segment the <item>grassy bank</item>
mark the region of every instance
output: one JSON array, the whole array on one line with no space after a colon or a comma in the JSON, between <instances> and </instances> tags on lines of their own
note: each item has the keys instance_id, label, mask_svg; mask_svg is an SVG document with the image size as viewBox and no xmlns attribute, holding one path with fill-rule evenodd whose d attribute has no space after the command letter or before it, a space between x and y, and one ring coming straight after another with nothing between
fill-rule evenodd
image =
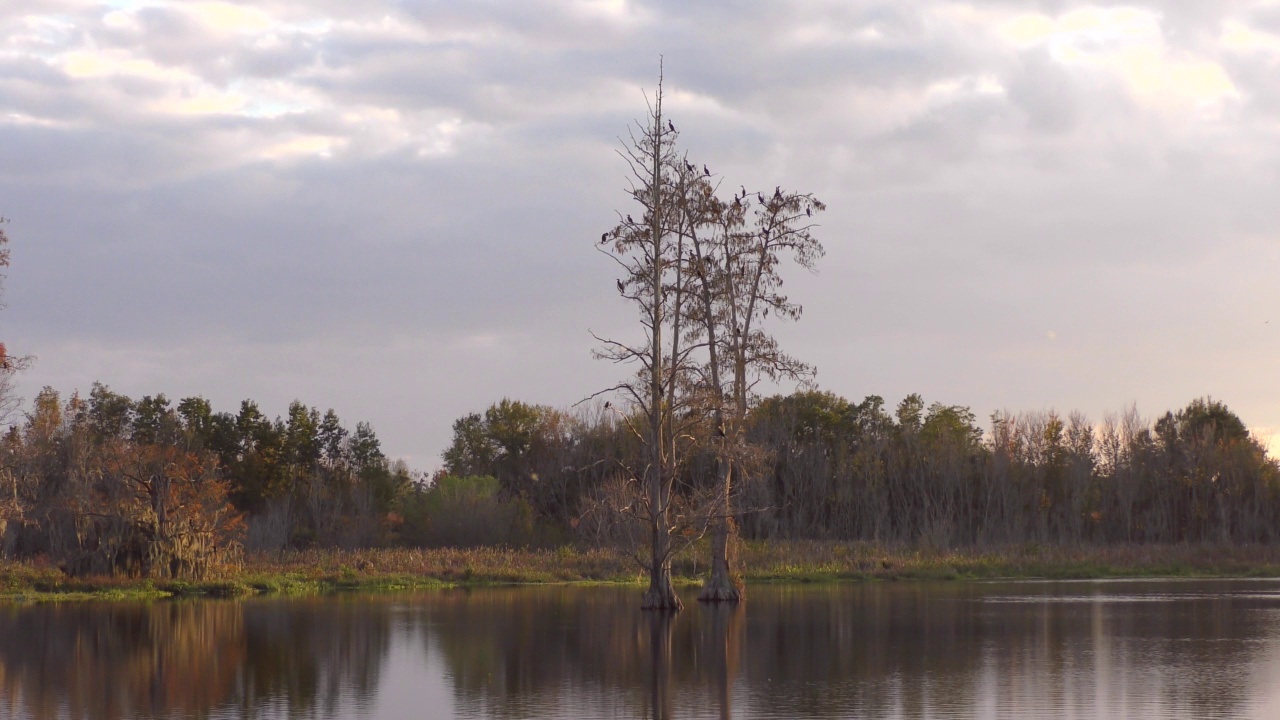
<instances>
[{"instance_id":1,"label":"grassy bank","mask_svg":"<svg viewBox=\"0 0 1280 720\"><path fill-rule=\"evenodd\" d=\"M392 590L460 586L563 583L642 583L644 578L633 558L617 550L579 550L567 548L535 551L498 548L444 549L386 549L355 551L311 551L251 556L242 569L213 580L192 583L115 578L67 578L56 568L40 563L0 563L0 600L14 601L158 599L172 597L230 597L260 594L311 594L359 590ZM998 548L947 550L881 547L867 543L803 542L745 543L739 550L743 579L748 585L769 582L825 582L895 580L1077 579L1135 577L1280 577L1280 546L1157 545L1093 547L1044 547L1033 545ZM699 583L706 573L705 548L695 546L677 558L672 569L679 584Z\"/></svg>"}]
</instances>

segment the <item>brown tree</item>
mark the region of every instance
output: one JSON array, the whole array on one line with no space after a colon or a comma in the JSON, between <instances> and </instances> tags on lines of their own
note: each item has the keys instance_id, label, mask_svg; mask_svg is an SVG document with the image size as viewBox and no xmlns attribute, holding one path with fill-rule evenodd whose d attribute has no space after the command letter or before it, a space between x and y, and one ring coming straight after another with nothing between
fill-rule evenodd
<instances>
[{"instance_id":1,"label":"brown tree","mask_svg":"<svg viewBox=\"0 0 1280 720\"><path fill-rule=\"evenodd\" d=\"M5 447L0 449L0 556L7 555L12 541L13 532L11 528L22 522L24 517L24 509L18 490L18 481L14 469L15 461L14 442L5 442ZM17 373L29 365L31 358L11 355L4 342L0 338L0 427L7 425L13 418L20 404L20 399L15 391L14 381ZM8 238L2 225L8 221L0 216L0 269L9 266ZM4 275L0 272L0 309L3 309L3 285Z\"/></svg>"},{"instance_id":2,"label":"brown tree","mask_svg":"<svg viewBox=\"0 0 1280 720\"><path fill-rule=\"evenodd\" d=\"M29 364L31 358L12 355L0 337L0 425L8 424L21 402L14 391L14 379L17 373ZM5 218L0 216L0 268L9 267L10 250L6 246L9 239L2 226L9 221ZM3 281L5 276L0 272L0 309L3 309Z\"/></svg>"},{"instance_id":3,"label":"brown tree","mask_svg":"<svg viewBox=\"0 0 1280 720\"><path fill-rule=\"evenodd\" d=\"M617 392L636 412L618 414L645 447L643 466L625 468L628 478L638 485L638 499L627 511L647 525L649 537L649 557L639 559L649 573L650 583L642 599L643 609L678 610L683 606L671 583L671 560L677 548L673 540L673 492L679 461L692 439L691 426L699 422L696 413L691 413L686 381L693 347L683 343L686 305L682 236L677 232L679 205L673 198L679 175L674 126L664 116L661 76L644 125L637 123L620 153L629 165L632 185L629 194L640 207L640 219L620 213L620 222L600 239L600 246L621 266L624 276L616 281L619 294L639 309L644 338L640 343L628 343L594 336L603 344L596 352L597 357L619 363L640 365L637 375L603 392Z\"/></svg>"},{"instance_id":4,"label":"brown tree","mask_svg":"<svg viewBox=\"0 0 1280 720\"><path fill-rule=\"evenodd\" d=\"M705 601L740 601L743 593L731 567L729 548L734 528L731 498L735 464L753 454L745 444L744 427L753 388L762 379L809 380L814 369L783 352L763 326L772 312L774 318L799 319L802 308L782 293L781 263L788 258L801 267L812 270L824 247L811 234L813 214L826 206L809 194L784 192L777 186L770 197L741 188L729 203L718 198L709 173L698 174L694 165L686 162L684 175L680 179L680 234L689 251L681 257L689 266L694 290L690 292L691 316L697 319L690 331L706 342L708 360L699 377L708 391L716 457L716 500L713 514L711 574L698 599Z\"/></svg>"}]
</instances>

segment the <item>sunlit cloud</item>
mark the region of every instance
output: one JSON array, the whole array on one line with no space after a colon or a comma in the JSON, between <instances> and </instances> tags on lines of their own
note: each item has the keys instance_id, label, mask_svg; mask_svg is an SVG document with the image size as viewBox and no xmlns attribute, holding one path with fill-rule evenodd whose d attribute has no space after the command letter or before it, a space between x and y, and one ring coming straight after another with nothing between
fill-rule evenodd
<instances>
[{"instance_id":1,"label":"sunlit cloud","mask_svg":"<svg viewBox=\"0 0 1280 720\"><path fill-rule=\"evenodd\" d=\"M286 141L273 144L261 151L261 157L272 160L280 160L308 156L315 157L328 158L347 144L346 139L317 135L310 135L293 138Z\"/></svg>"},{"instance_id":2,"label":"sunlit cloud","mask_svg":"<svg viewBox=\"0 0 1280 720\"><path fill-rule=\"evenodd\" d=\"M162 66L147 58L139 58L122 51L100 51L78 50L61 55L60 64L67 75L76 79L115 76L127 76L169 82L197 82L200 80L189 72L178 68Z\"/></svg>"},{"instance_id":3,"label":"sunlit cloud","mask_svg":"<svg viewBox=\"0 0 1280 720\"><path fill-rule=\"evenodd\" d=\"M1023 49L1038 46L1046 47L1053 58L1064 65L1110 72L1122 79L1135 97L1146 105L1181 111L1188 105L1210 113L1217 111L1223 102L1240 98L1240 93L1225 69L1211 58L1201 57L1187 50L1172 50L1166 41L1159 14L1152 10L1126 7L1107 8L1087 7L1069 11L1055 17L1037 13L1020 14L997 25L997 34L1014 45Z\"/></svg>"},{"instance_id":4,"label":"sunlit cloud","mask_svg":"<svg viewBox=\"0 0 1280 720\"><path fill-rule=\"evenodd\" d=\"M181 8L195 17L206 26L217 31L233 33L246 33L261 32L272 28L275 23L268 14L257 8L223 2L182 3Z\"/></svg>"},{"instance_id":5,"label":"sunlit cloud","mask_svg":"<svg viewBox=\"0 0 1280 720\"><path fill-rule=\"evenodd\" d=\"M113 29L122 30L126 29L133 30L140 29L136 14L122 10L114 10L105 14L102 19L103 24L108 27Z\"/></svg>"},{"instance_id":6,"label":"sunlit cloud","mask_svg":"<svg viewBox=\"0 0 1280 720\"><path fill-rule=\"evenodd\" d=\"M50 128L67 128L72 126L72 123L60 120L47 118L38 117L19 112L9 112L5 113L0 113L0 124L7 124L21 126L26 126Z\"/></svg>"},{"instance_id":7,"label":"sunlit cloud","mask_svg":"<svg viewBox=\"0 0 1280 720\"><path fill-rule=\"evenodd\" d=\"M1275 56L1280 56L1280 35L1255 29L1235 20L1226 20L1223 25L1220 41L1223 47L1231 51L1241 53L1263 53Z\"/></svg>"},{"instance_id":8,"label":"sunlit cloud","mask_svg":"<svg viewBox=\"0 0 1280 720\"><path fill-rule=\"evenodd\" d=\"M246 104L246 98L240 95L228 93L210 93L189 97L167 98L153 102L149 106L153 111L176 115L219 115L234 114L240 111Z\"/></svg>"}]
</instances>

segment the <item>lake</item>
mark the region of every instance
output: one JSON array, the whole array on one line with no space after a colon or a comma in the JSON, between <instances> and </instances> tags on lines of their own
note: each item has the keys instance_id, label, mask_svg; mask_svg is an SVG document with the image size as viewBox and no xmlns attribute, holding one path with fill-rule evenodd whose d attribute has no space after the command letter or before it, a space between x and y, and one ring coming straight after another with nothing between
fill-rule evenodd
<instances>
[{"instance_id":1,"label":"lake","mask_svg":"<svg viewBox=\"0 0 1280 720\"><path fill-rule=\"evenodd\" d=\"M532 587L287 599L0 606L0 718L256 718L722 718L1280 718L1280 582L1272 580L1160 581L948 583L892 582L831 586L754 586L740 608L700 608L689 592L685 611L674 617L639 612L639 589L610 587Z\"/></svg>"}]
</instances>

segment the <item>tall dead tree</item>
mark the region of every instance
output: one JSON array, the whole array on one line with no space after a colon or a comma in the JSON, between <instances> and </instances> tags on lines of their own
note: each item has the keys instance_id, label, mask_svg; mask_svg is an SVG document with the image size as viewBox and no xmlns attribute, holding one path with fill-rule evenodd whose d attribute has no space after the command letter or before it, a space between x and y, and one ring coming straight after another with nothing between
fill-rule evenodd
<instances>
[{"instance_id":1,"label":"tall dead tree","mask_svg":"<svg viewBox=\"0 0 1280 720\"><path fill-rule=\"evenodd\" d=\"M7 555L14 532L13 528L23 521L24 509L19 496L17 475L13 471L14 458L13 447L0 447L0 557ZM30 365L30 358L11 355L0 337L0 430L12 420L20 404L20 400L15 391L14 380L18 372ZM5 246L9 241L2 225L8 221L0 216L0 269L9 265L9 251ZM0 273L0 309L3 308L3 283L4 275Z\"/></svg>"},{"instance_id":2,"label":"tall dead tree","mask_svg":"<svg viewBox=\"0 0 1280 720\"><path fill-rule=\"evenodd\" d=\"M29 365L31 358L9 354L2 337L0 339L0 425L7 424L12 418L20 402L14 390L13 380L17 373ZM9 250L5 247L9 240L2 225L9 221L5 218L0 216L0 269L9 266ZM3 285L4 275L0 273L0 309L3 309Z\"/></svg>"},{"instance_id":3,"label":"tall dead tree","mask_svg":"<svg viewBox=\"0 0 1280 720\"><path fill-rule=\"evenodd\" d=\"M595 336L602 344L595 356L620 363L640 365L636 376L604 392L620 392L637 414L622 413L623 419L645 447L644 467L627 469L638 486L638 498L628 511L646 525L650 539L648 557L639 559L649 572L650 584L642 599L643 609L678 610L683 606L671 583L671 560L676 550L672 530L677 524L673 509L678 462L691 438L688 426L697 420L689 411L684 379L694 345L683 344L687 279L681 259L684 239L674 230L679 206L673 199L679 172L674 144L677 134L672 124L663 117L662 75L644 124L637 123L619 153L627 161L631 176L630 196L640 206L640 219L620 212L620 222L602 237L599 245L621 266L624 276L616 281L619 294L638 308L645 337L642 343L632 344Z\"/></svg>"}]
</instances>

